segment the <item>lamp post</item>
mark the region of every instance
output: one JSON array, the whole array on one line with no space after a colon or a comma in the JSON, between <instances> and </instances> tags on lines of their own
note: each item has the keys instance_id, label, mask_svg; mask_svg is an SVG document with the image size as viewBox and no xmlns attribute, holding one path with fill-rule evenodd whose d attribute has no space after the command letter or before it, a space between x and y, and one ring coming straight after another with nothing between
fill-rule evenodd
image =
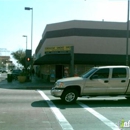
<instances>
[{"instance_id":1,"label":"lamp post","mask_svg":"<svg viewBox=\"0 0 130 130\"><path fill-rule=\"evenodd\" d=\"M25 7L25 10L31 10L32 11L31 18L31 54L32 56L32 51L33 39L33 8L27 7Z\"/></svg>"},{"instance_id":2,"label":"lamp post","mask_svg":"<svg viewBox=\"0 0 130 130\"><path fill-rule=\"evenodd\" d=\"M32 52L33 46L32 48L33 42L33 8L27 7L25 7L25 10L31 10L32 11L31 16L31 55L32 57ZM31 59L31 73L32 71L33 63ZM32 73L31 75L31 80L32 78Z\"/></svg>"},{"instance_id":3,"label":"lamp post","mask_svg":"<svg viewBox=\"0 0 130 130\"><path fill-rule=\"evenodd\" d=\"M27 36L25 35L22 36L25 37L26 37L26 51L27 49Z\"/></svg>"},{"instance_id":4,"label":"lamp post","mask_svg":"<svg viewBox=\"0 0 130 130\"><path fill-rule=\"evenodd\" d=\"M129 0L128 1L128 5L127 18L127 33L126 46L126 65L129 65L128 50L128 46L129 38Z\"/></svg>"}]
</instances>

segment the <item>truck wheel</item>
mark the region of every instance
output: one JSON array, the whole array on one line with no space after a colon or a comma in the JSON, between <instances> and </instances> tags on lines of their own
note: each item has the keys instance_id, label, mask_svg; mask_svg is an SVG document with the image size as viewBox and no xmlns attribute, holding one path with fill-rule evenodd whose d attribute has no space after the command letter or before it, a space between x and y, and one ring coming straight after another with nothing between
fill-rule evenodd
<instances>
[{"instance_id":1,"label":"truck wheel","mask_svg":"<svg viewBox=\"0 0 130 130\"><path fill-rule=\"evenodd\" d=\"M61 97L62 101L64 101L66 103L71 103L75 102L78 96L78 94L76 90L72 89L69 89L65 90L65 91Z\"/></svg>"}]
</instances>

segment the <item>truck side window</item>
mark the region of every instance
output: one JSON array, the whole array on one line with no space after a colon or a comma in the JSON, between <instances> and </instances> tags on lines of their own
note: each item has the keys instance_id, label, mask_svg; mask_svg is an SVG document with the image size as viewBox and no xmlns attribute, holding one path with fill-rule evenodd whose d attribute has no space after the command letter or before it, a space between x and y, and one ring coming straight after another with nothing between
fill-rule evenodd
<instances>
[{"instance_id":1,"label":"truck side window","mask_svg":"<svg viewBox=\"0 0 130 130\"><path fill-rule=\"evenodd\" d=\"M107 68L105 69L101 69L99 70L95 73L94 74L92 77L93 79L97 79L108 78L109 74L109 69Z\"/></svg>"},{"instance_id":2,"label":"truck side window","mask_svg":"<svg viewBox=\"0 0 130 130\"><path fill-rule=\"evenodd\" d=\"M126 69L124 68L113 68L112 78L126 78Z\"/></svg>"}]
</instances>

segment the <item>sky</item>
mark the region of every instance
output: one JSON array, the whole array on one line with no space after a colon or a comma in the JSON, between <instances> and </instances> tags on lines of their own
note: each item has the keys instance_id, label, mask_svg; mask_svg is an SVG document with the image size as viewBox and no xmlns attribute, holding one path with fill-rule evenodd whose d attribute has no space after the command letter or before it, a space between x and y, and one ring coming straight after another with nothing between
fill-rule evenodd
<instances>
[{"instance_id":1,"label":"sky","mask_svg":"<svg viewBox=\"0 0 130 130\"><path fill-rule=\"evenodd\" d=\"M127 14L128 0L0 0L0 56L6 55L10 55L11 52L14 52L20 49L26 50L26 37L23 37L23 35L27 35L27 49L31 49L31 17L32 11L30 10L25 10L25 7L28 7L33 8L33 34L32 51L34 55L37 46L42 37L42 34L47 24L56 23L65 21L76 20L97 21L102 21L102 20L106 21L117 22L126 22L127 20ZM3 50L7 50L9 52L3 52Z\"/></svg>"}]
</instances>

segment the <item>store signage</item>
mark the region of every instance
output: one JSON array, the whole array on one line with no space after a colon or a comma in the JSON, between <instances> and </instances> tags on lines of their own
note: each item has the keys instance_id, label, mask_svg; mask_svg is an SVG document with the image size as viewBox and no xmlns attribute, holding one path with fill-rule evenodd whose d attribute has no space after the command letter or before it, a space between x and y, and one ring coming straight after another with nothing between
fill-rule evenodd
<instances>
[{"instance_id":1,"label":"store signage","mask_svg":"<svg viewBox=\"0 0 130 130\"><path fill-rule=\"evenodd\" d=\"M51 52L64 51L71 51L71 46L57 46L53 47L47 47L45 48L45 52Z\"/></svg>"}]
</instances>

